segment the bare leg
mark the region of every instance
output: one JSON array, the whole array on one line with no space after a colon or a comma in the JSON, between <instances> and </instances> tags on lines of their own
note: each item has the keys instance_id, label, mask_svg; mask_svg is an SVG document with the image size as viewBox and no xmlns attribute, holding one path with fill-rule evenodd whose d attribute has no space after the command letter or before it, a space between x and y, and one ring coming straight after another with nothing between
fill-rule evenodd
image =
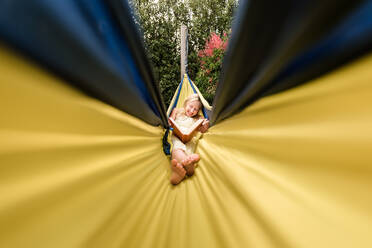
<instances>
[{"instance_id":1,"label":"bare leg","mask_svg":"<svg viewBox=\"0 0 372 248\"><path fill-rule=\"evenodd\" d=\"M188 176L192 176L194 173L196 163L200 160L200 156L197 154L192 154L188 156L182 162L183 165L186 170L186 173Z\"/></svg>"}]
</instances>

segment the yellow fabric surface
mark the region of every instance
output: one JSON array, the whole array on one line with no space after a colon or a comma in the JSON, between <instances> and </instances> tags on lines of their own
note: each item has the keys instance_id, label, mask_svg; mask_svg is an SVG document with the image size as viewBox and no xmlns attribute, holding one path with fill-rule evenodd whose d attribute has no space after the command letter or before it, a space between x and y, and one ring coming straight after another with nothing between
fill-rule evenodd
<instances>
[{"instance_id":1,"label":"yellow fabric surface","mask_svg":"<svg viewBox=\"0 0 372 248\"><path fill-rule=\"evenodd\" d=\"M141 121L80 93L44 71L1 48L0 53L0 183L0 247L123 247L127 248L150 247L208 248L243 247L371 247L372 203L371 197L372 179L372 84L372 56L367 57L303 86L262 99L239 114L211 128L199 142L197 151L202 156L195 175L174 187L169 184L169 161L163 153L161 141L163 129L145 124Z\"/></svg>"},{"instance_id":2,"label":"yellow fabric surface","mask_svg":"<svg viewBox=\"0 0 372 248\"><path fill-rule=\"evenodd\" d=\"M148 220L153 209L145 214L151 202L157 199L159 192L169 191L171 187L168 183L168 161L162 152L161 140L163 133L163 128L151 126L94 99L85 96L56 78L1 49L0 54L0 195L0 247L49 247L126 247L124 241L134 236L133 231L151 227L141 222Z\"/></svg>"},{"instance_id":3,"label":"yellow fabric surface","mask_svg":"<svg viewBox=\"0 0 372 248\"><path fill-rule=\"evenodd\" d=\"M239 114L228 119L210 129L199 142L199 150L202 160L199 166L195 180L209 182L199 187L209 192L210 202L219 202L210 206L214 214L215 226L219 227L226 243L224 247L372 247L372 69L372 54L358 61L300 87L262 99Z\"/></svg>"}]
</instances>

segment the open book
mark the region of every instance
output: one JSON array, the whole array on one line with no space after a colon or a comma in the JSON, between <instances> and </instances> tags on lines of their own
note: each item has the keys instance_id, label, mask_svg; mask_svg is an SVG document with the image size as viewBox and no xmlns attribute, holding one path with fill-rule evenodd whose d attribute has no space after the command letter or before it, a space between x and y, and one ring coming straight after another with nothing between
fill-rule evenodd
<instances>
[{"instance_id":1,"label":"open book","mask_svg":"<svg viewBox=\"0 0 372 248\"><path fill-rule=\"evenodd\" d=\"M191 140L194 133L202 124L203 123L203 119L200 119L195 122L192 126L187 129L187 131L181 131L181 129L177 124L173 118L169 118L171 125L173 128L173 133L184 143L186 143L190 141Z\"/></svg>"}]
</instances>

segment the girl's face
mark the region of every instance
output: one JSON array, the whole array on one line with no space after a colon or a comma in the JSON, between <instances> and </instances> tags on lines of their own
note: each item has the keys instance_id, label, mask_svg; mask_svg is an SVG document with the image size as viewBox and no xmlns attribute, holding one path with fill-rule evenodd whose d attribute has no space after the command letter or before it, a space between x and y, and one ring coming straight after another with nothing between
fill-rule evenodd
<instances>
[{"instance_id":1,"label":"girl's face","mask_svg":"<svg viewBox=\"0 0 372 248\"><path fill-rule=\"evenodd\" d=\"M196 115L198 113L201 106L201 103L198 101L191 101L193 102L188 102L186 105L185 110L186 114L188 117L192 117Z\"/></svg>"}]
</instances>

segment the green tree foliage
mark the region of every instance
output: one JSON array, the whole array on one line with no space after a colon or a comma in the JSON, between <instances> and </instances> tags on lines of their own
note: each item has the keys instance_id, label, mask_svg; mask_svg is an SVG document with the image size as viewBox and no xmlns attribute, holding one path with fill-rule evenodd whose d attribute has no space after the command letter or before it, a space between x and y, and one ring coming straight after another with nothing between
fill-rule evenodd
<instances>
[{"instance_id":1,"label":"green tree foliage","mask_svg":"<svg viewBox=\"0 0 372 248\"><path fill-rule=\"evenodd\" d=\"M188 60L188 73L192 79L195 79L201 67L201 61L197 51L204 49L206 41L212 32L221 36L230 29L234 10L237 4L237 0L164 0L131 0L131 4L135 10L136 21L142 31L148 55L153 67L156 80L158 80L161 92L165 103L168 105L180 81L180 27L182 23L188 26L189 35L188 40L189 45ZM213 89L205 85L205 80L195 80L203 95L209 95L208 100L211 101L214 95Z\"/></svg>"}]
</instances>

